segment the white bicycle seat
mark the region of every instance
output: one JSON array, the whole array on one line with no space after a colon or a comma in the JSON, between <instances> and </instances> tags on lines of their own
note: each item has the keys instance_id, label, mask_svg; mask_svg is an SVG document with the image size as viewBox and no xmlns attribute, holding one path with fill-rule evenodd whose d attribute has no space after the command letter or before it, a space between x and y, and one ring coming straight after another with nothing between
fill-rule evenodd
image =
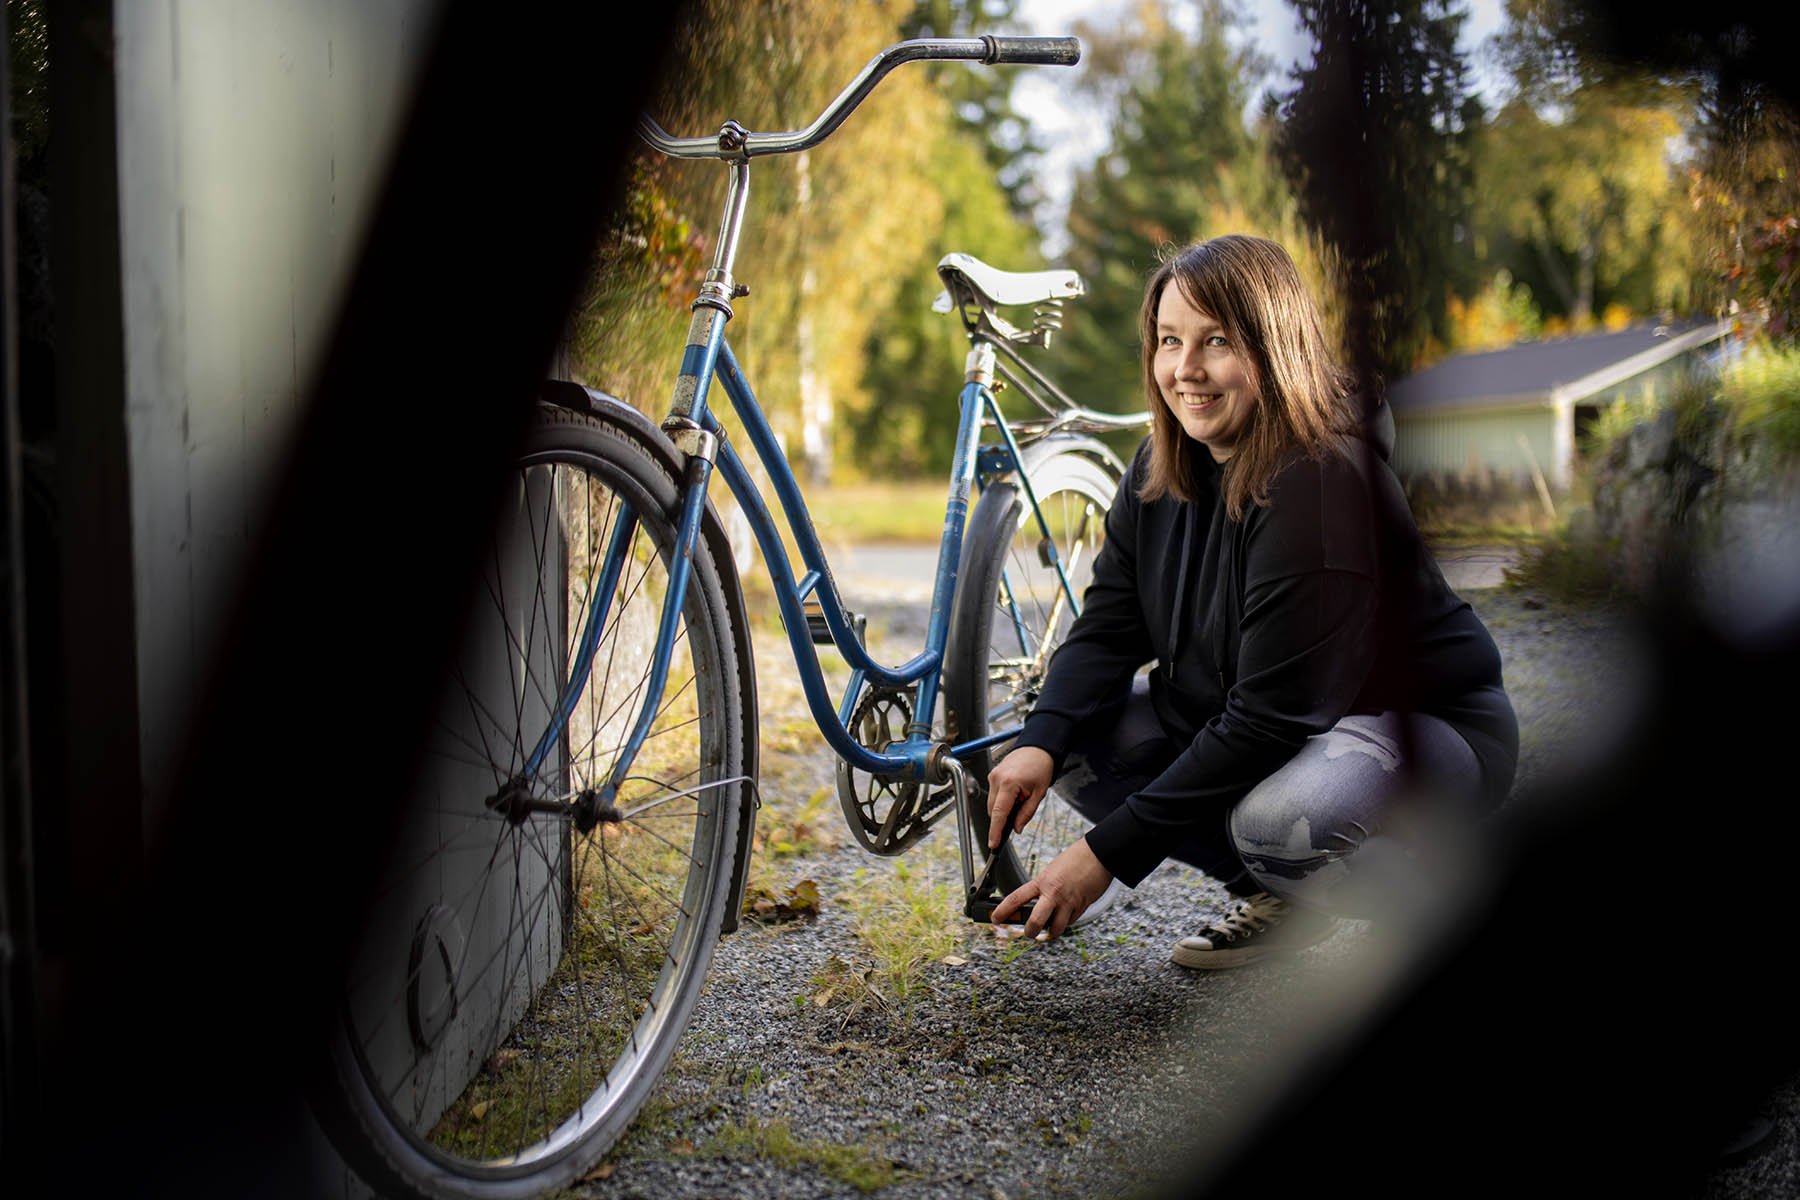
<instances>
[{"instance_id":1,"label":"white bicycle seat","mask_svg":"<svg viewBox=\"0 0 1800 1200\"><path fill-rule=\"evenodd\" d=\"M1047 300L1081 297L1086 289L1080 276L1070 269L1020 273L998 270L967 254L949 253L942 258L937 267L938 273L952 289L963 284L987 304L1001 306L1036 304ZM949 312L954 305L950 290L940 292L932 307L935 312Z\"/></svg>"}]
</instances>

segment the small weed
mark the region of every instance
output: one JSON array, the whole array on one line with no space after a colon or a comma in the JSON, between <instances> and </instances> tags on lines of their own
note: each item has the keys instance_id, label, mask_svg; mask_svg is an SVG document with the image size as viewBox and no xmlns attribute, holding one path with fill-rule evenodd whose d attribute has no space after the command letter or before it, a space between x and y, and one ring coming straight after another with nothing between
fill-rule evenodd
<instances>
[{"instance_id":1,"label":"small weed","mask_svg":"<svg viewBox=\"0 0 1800 1200\"><path fill-rule=\"evenodd\" d=\"M870 873L857 879L845 901L857 919L857 936L875 961L877 978L893 998L904 1001L921 985L923 967L948 956L958 943L960 920L958 889L946 879L940 879L934 863L926 862L923 870L915 870L906 862L894 862L892 872Z\"/></svg>"},{"instance_id":2,"label":"small weed","mask_svg":"<svg viewBox=\"0 0 1800 1200\"><path fill-rule=\"evenodd\" d=\"M894 1162L870 1147L829 1143L796 1136L787 1122L750 1120L745 1125L724 1127L701 1148L703 1153L726 1158L757 1160L784 1168L811 1167L867 1195L894 1183L898 1174Z\"/></svg>"},{"instance_id":3,"label":"small weed","mask_svg":"<svg viewBox=\"0 0 1800 1200\"><path fill-rule=\"evenodd\" d=\"M1008 938L1001 946L999 953L999 960L1002 966L1010 965L1020 957L1039 944L1035 940L1022 936Z\"/></svg>"},{"instance_id":4,"label":"small weed","mask_svg":"<svg viewBox=\"0 0 1800 1200\"><path fill-rule=\"evenodd\" d=\"M1119 938L1112 939L1112 947L1103 949L1091 942L1088 937L1077 935L1073 940L1075 950L1084 963L1100 962L1118 952Z\"/></svg>"},{"instance_id":5,"label":"small weed","mask_svg":"<svg viewBox=\"0 0 1800 1200\"><path fill-rule=\"evenodd\" d=\"M796 998L797 1005L803 1006L808 1003L824 1009L835 1002L863 1003L872 997L867 980L868 971L860 972L834 954L811 979L812 991Z\"/></svg>"}]
</instances>

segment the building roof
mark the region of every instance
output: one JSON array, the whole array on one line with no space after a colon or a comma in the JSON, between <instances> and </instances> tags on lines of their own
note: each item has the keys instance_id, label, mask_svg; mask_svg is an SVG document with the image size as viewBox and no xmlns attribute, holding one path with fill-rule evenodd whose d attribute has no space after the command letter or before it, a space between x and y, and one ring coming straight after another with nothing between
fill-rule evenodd
<instances>
[{"instance_id":1,"label":"building roof","mask_svg":"<svg viewBox=\"0 0 1800 1200\"><path fill-rule=\"evenodd\" d=\"M1578 401L1681 354L1716 341L1730 329L1729 321L1691 321L1669 324L1646 322L1618 331L1518 344L1504 349L1456 355L1394 383L1387 393L1397 415L1490 407L1540 407L1561 400Z\"/></svg>"}]
</instances>

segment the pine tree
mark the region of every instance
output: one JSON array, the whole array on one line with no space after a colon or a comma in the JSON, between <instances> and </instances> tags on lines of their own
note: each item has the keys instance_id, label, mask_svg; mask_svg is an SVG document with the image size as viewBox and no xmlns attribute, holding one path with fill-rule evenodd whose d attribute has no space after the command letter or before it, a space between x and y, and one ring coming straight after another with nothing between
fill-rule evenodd
<instances>
[{"instance_id":1,"label":"pine tree","mask_svg":"<svg viewBox=\"0 0 1800 1200\"><path fill-rule=\"evenodd\" d=\"M1222 0L1204 0L1197 35L1184 34L1154 5L1139 6L1136 26L1110 38L1086 31L1094 90L1113 99L1109 149L1078 180L1069 215L1069 264L1084 277L1089 294L1070 308L1055 374L1076 399L1098 408L1123 412L1143 405L1139 341L1139 314L1145 281L1165 251L1201 237L1272 223L1285 198L1244 115L1266 64L1230 39L1238 19Z\"/></svg>"},{"instance_id":2,"label":"pine tree","mask_svg":"<svg viewBox=\"0 0 1800 1200\"><path fill-rule=\"evenodd\" d=\"M1466 63L1456 44L1465 12L1451 0L1291 0L1303 26L1313 36L1314 56L1283 100L1280 156L1306 219L1336 255L1349 359L1368 381L1403 374L1416 364L1434 341L1448 340L1450 296L1471 293L1473 254L1468 235L1472 190L1470 135L1481 124L1481 108L1470 92Z\"/></svg>"}]
</instances>

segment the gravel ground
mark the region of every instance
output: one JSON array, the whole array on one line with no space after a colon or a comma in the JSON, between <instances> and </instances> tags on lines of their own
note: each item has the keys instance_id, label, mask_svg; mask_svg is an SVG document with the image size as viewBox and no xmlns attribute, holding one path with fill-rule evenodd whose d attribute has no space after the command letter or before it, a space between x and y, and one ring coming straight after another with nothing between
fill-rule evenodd
<instances>
[{"instance_id":1,"label":"gravel ground","mask_svg":"<svg viewBox=\"0 0 1800 1200\"><path fill-rule=\"evenodd\" d=\"M1320 1052L1345 1031L1308 1002L1326 995L1343 1022L1376 998L1392 946L1369 923L1347 922L1323 945L1286 960L1218 974L1188 972L1169 963L1171 941L1226 910L1224 891L1194 870L1166 863L1109 915L1054 944L1025 944L959 919L904 995L858 935L858 909L894 891L958 890L949 825L906 859L871 858L846 838L807 828L803 853L760 861L761 879L776 892L804 878L817 882L822 900L815 917L745 928L721 942L699 1010L656 1097L598 1173L568 1194L585 1197L953 1197L1096 1196L1140 1193L1193 1166L1171 1150L1230 1140L1257 1105L1259 1081L1283 1077L1285 1056ZM1631 692L1629 643L1606 616L1550 605L1518 592L1486 587L1465 592L1498 640L1522 730L1521 788L1529 788L1581 749L1606 743L1592 734ZM787 821L833 782L832 758L810 727L778 629L759 634L765 823ZM1753 1164L1719 1171L1705 1198L1795 1193L1800 1145L1792 1086L1777 1098L1778 1129ZM878 656L897 662L920 644L923 610L911 603L871 611L870 633Z\"/></svg>"}]
</instances>

